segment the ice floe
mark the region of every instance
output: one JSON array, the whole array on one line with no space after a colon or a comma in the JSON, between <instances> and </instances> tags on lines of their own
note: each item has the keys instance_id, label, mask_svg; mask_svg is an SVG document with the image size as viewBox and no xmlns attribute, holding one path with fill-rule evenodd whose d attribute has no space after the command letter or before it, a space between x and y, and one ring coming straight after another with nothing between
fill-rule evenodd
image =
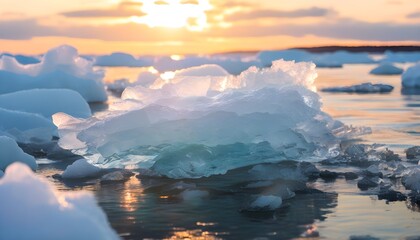
<instances>
[{"instance_id":1,"label":"ice floe","mask_svg":"<svg viewBox=\"0 0 420 240\"><path fill-rule=\"evenodd\" d=\"M42 58L40 63L25 65L20 64L15 58L8 56L3 56L0 60L0 94L8 93L16 91L38 88L45 88L49 89L56 88L64 88L73 90L78 92L89 102L100 102L105 101L107 97L102 80L104 76L102 70L93 70L93 63L79 56L77 50L71 46L63 45L48 51Z\"/></svg>"},{"instance_id":2,"label":"ice floe","mask_svg":"<svg viewBox=\"0 0 420 240\"><path fill-rule=\"evenodd\" d=\"M391 92L394 88L393 86L384 84L383 84L362 83L357 85L341 87L335 87L325 88L321 89L321 91L326 92L334 92L353 93L364 93L362 94L369 93L387 93Z\"/></svg>"},{"instance_id":3,"label":"ice floe","mask_svg":"<svg viewBox=\"0 0 420 240\"><path fill-rule=\"evenodd\" d=\"M16 141L8 137L4 136L0 136L0 170L4 170L10 165L15 162L19 162L23 163L27 165L33 170L35 171L37 167L37 165L34 157L28 154L24 153L22 149L17 145Z\"/></svg>"},{"instance_id":4,"label":"ice floe","mask_svg":"<svg viewBox=\"0 0 420 240\"><path fill-rule=\"evenodd\" d=\"M402 86L405 88L420 88L420 63L417 63L417 64L408 68L402 75Z\"/></svg>"},{"instance_id":5,"label":"ice floe","mask_svg":"<svg viewBox=\"0 0 420 240\"><path fill-rule=\"evenodd\" d=\"M84 159L79 159L72 164L68 166L62 174L62 178L67 179L71 179L84 178L98 176L101 170L100 168L93 165L89 163Z\"/></svg>"},{"instance_id":6,"label":"ice floe","mask_svg":"<svg viewBox=\"0 0 420 240\"><path fill-rule=\"evenodd\" d=\"M370 74L377 75L397 75L402 74L404 70L401 68L397 67L390 63L383 63L381 64L370 71Z\"/></svg>"},{"instance_id":7,"label":"ice floe","mask_svg":"<svg viewBox=\"0 0 420 240\"><path fill-rule=\"evenodd\" d=\"M52 115L58 112L63 112L78 118L86 118L91 116L91 111L88 104L80 94L72 90L64 89L33 89L29 90L26 90L0 95L0 108L24 112L38 114L50 120Z\"/></svg>"}]
</instances>

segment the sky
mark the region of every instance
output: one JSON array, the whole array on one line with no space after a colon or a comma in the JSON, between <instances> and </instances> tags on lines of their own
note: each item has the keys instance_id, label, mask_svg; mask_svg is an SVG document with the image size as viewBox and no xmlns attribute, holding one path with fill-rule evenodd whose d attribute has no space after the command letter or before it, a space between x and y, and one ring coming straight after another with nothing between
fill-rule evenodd
<instances>
[{"instance_id":1,"label":"sky","mask_svg":"<svg viewBox=\"0 0 420 240\"><path fill-rule=\"evenodd\" d=\"M69 44L78 48L82 54L104 54L119 51L135 54L168 54L209 53L239 51L253 51L267 49L281 49L293 47L306 47L332 45L420 45L420 0L414 0L273 0L237 0L231 1L213 0L55 0L0 0L0 52L28 54L38 54L61 44Z\"/></svg>"}]
</instances>

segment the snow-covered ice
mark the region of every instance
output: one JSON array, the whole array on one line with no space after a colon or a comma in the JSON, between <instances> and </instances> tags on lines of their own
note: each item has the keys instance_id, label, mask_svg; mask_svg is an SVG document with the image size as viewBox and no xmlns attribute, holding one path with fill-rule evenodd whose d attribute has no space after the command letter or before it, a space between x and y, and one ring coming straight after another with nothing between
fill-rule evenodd
<instances>
[{"instance_id":1,"label":"snow-covered ice","mask_svg":"<svg viewBox=\"0 0 420 240\"><path fill-rule=\"evenodd\" d=\"M15 58L8 56L3 56L0 60L0 94L8 93L23 90L38 88L45 88L49 89L56 88L64 88L73 90L78 92L89 102L101 102L106 101L107 97L102 80L104 76L103 70L93 70L93 63L79 56L77 50L71 46L63 45L48 51L42 58L40 63L25 65L20 64Z\"/></svg>"},{"instance_id":2,"label":"snow-covered ice","mask_svg":"<svg viewBox=\"0 0 420 240\"><path fill-rule=\"evenodd\" d=\"M86 118L91 116L91 112L89 106L82 96L79 93L72 90L64 89L33 89L29 90L26 90L0 95L0 108L30 113L39 114L50 120L52 115L58 112L63 112L79 118Z\"/></svg>"},{"instance_id":3,"label":"snow-covered ice","mask_svg":"<svg viewBox=\"0 0 420 240\"><path fill-rule=\"evenodd\" d=\"M420 88L420 63L418 63L413 66L409 67L402 75L402 86L406 88Z\"/></svg>"},{"instance_id":4,"label":"snow-covered ice","mask_svg":"<svg viewBox=\"0 0 420 240\"><path fill-rule=\"evenodd\" d=\"M0 170L4 170L10 165L15 162L19 162L23 163L27 165L33 170L35 171L37 167L37 165L34 157L30 155L25 153L17 144L16 141L8 137L4 136L0 136Z\"/></svg>"},{"instance_id":5,"label":"snow-covered ice","mask_svg":"<svg viewBox=\"0 0 420 240\"><path fill-rule=\"evenodd\" d=\"M14 163L7 168L5 174L0 180L0 194L1 198L0 211L0 239L14 239L18 240L31 239L105 239L119 239L118 235L111 227L104 212L99 208L92 193L82 191L76 192L60 192L54 189L53 185L43 178L35 175L27 166L19 163Z\"/></svg>"},{"instance_id":6,"label":"snow-covered ice","mask_svg":"<svg viewBox=\"0 0 420 240\"><path fill-rule=\"evenodd\" d=\"M355 93L386 93L391 92L394 88L393 86L384 84L383 84L362 83L357 85L341 87L335 87L325 88L321 89L321 91L326 92L334 92Z\"/></svg>"},{"instance_id":7,"label":"snow-covered ice","mask_svg":"<svg viewBox=\"0 0 420 240\"><path fill-rule=\"evenodd\" d=\"M370 71L370 74L377 75L398 75L403 73L403 69L395 66L393 64L389 63L383 63L381 64Z\"/></svg>"},{"instance_id":8,"label":"snow-covered ice","mask_svg":"<svg viewBox=\"0 0 420 240\"><path fill-rule=\"evenodd\" d=\"M84 178L97 176L100 172L101 168L95 166L89 163L84 159L79 159L72 164L68 166L62 174L61 176L65 179L69 179Z\"/></svg>"},{"instance_id":9,"label":"snow-covered ice","mask_svg":"<svg viewBox=\"0 0 420 240\"><path fill-rule=\"evenodd\" d=\"M52 122L52 121L46 118L41 115L34 113L30 113L0 108L0 135L5 135L14 138L16 141L24 143L36 142L43 141L43 142L50 141L55 136L57 136L57 128Z\"/></svg>"}]
</instances>

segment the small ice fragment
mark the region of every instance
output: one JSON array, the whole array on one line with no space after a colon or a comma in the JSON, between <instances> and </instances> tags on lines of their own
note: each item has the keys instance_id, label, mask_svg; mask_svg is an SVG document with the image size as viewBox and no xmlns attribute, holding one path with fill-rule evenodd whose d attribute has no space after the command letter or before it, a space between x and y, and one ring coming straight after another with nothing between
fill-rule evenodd
<instances>
[{"instance_id":1,"label":"small ice fragment","mask_svg":"<svg viewBox=\"0 0 420 240\"><path fill-rule=\"evenodd\" d=\"M269 195L260 195L262 196L258 196L254 201L250 203L249 208L248 210L255 211L272 211L277 209L280 208L280 207L282 203L282 198L277 196Z\"/></svg>"},{"instance_id":2,"label":"small ice fragment","mask_svg":"<svg viewBox=\"0 0 420 240\"><path fill-rule=\"evenodd\" d=\"M68 166L62 174L61 176L66 179L71 179L82 178L93 177L98 175L101 169L87 162L86 159L79 159L72 164Z\"/></svg>"}]
</instances>

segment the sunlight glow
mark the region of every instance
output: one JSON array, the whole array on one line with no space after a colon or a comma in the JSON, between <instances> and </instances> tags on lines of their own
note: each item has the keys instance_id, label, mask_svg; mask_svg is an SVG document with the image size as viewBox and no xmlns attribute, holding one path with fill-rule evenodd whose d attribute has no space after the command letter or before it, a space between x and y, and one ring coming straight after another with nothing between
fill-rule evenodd
<instances>
[{"instance_id":1,"label":"sunlight glow","mask_svg":"<svg viewBox=\"0 0 420 240\"><path fill-rule=\"evenodd\" d=\"M145 0L143 1L142 11L146 13L146 16L136 17L132 17L131 20L136 23L145 24L151 27L186 28L191 31L201 31L207 27L207 20L206 11L213 9L208 0L187 1L177 0L158 1L150 0Z\"/></svg>"}]
</instances>

